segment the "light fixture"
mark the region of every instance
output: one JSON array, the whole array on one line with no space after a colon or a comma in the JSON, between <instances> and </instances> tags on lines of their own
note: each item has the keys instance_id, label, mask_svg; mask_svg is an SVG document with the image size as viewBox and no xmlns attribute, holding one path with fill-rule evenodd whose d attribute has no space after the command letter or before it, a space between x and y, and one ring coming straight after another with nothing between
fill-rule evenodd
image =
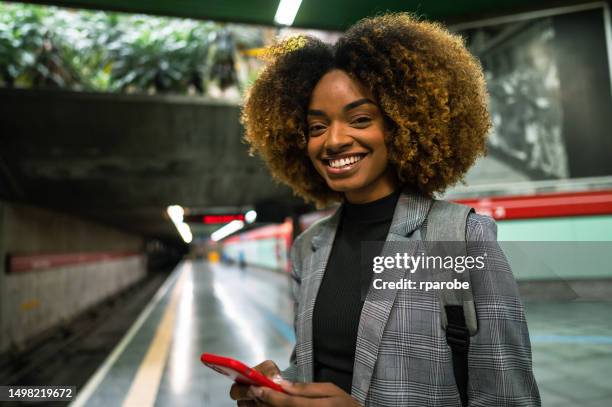
<instances>
[{"instance_id":1,"label":"light fixture","mask_svg":"<svg viewBox=\"0 0 612 407\"><path fill-rule=\"evenodd\" d=\"M280 25L291 26L293 23L301 4L302 0L280 0L279 5L274 18L275 22Z\"/></svg>"},{"instance_id":2,"label":"light fixture","mask_svg":"<svg viewBox=\"0 0 612 407\"><path fill-rule=\"evenodd\" d=\"M167 207L167 211L168 215L174 224L185 243L191 243L193 237L192 233L188 224L184 223L183 219L184 217L184 209L179 205L172 205Z\"/></svg>"},{"instance_id":3,"label":"light fixture","mask_svg":"<svg viewBox=\"0 0 612 407\"><path fill-rule=\"evenodd\" d=\"M246 222L250 224L251 223L252 223L256 220L257 216L257 215L256 211L252 210L248 210L250 211L247 211L244 217Z\"/></svg>"},{"instance_id":4,"label":"light fixture","mask_svg":"<svg viewBox=\"0 0 612 407\"><path fill-rule=\"evenodd\" d=\"M211 239L216 242L243 228L245 223L239 220L235 220L220 228L216 231L211 234Z\"/></svg>"}]
</instances>

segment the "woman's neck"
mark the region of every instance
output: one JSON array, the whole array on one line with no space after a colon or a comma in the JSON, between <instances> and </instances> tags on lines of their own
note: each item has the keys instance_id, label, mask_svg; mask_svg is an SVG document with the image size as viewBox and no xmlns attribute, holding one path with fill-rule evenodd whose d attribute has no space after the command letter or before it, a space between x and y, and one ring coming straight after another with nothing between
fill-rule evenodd
<instances>
[{"instance_id":1,"label":"woman's neck","mask_svg":"<svg viewBox=\"0 0 612 407\"><path fill-rule=\"evenodd\" d=\"M399 188L399 184L395 172L390 167L379 179L362 188L355 190L344 192L345 199L352 204L363 204L375 201L391 194Z\"/></svg>"}]
</instances>

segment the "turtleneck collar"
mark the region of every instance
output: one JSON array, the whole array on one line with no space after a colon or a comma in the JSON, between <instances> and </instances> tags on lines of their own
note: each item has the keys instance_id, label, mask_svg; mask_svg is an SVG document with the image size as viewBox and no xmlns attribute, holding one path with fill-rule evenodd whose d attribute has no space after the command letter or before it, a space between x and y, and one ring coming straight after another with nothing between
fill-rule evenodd
<instances>
[{"instance_id":1,"label":"turtleneck collar","mask_svg":"<svg viewBox=\"0 0 612 407\"><path fill-rule=\"evenodd\" d=\"M374 201L362 204L357 204L351 203L346 200L344 202L343 215L348 219L355 221L370 221L392 219L395 207L402 190L400 189L384 197L378 199Z\"/></svg>"}]
</instances>

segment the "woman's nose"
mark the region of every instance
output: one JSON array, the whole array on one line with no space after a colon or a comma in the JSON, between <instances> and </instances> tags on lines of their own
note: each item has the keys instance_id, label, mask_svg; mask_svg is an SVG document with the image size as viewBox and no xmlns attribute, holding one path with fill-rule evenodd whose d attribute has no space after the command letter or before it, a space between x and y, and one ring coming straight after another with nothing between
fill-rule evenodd
<instances>
[{"instance_id":1,"label":"woman's nose","mask_svg":"<svg viewBox=\"0 0 612 407\"><path fill-rule=\"evenodd\" d=\"M345 128L343 126L336 124L332 124L328 130L328 137L326 138L325 147L328 154L332 154L336 153L341 152L349 147L354 143L353 138L348 135Z\"/></svg>"}]
</instances>

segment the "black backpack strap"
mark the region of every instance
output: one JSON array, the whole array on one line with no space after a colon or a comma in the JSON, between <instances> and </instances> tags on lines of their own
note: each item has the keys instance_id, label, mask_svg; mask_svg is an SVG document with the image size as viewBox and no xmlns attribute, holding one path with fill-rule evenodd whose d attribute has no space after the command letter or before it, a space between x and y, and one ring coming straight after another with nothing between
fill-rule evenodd
<instances>
[{"instance_id":1,"label":"black backpack strap","mask_svg":"<svg viewBox=\"0 0 612 407\"><path fill-rule=\"evenodd\" d=\"M447 342L451 349L453 362L453 370L461 401L462 406L467 406L468 399L467 395L468 383L468 355L470 339L470 334L465 322L464 311L462 306L456 306L450 305L445 307L447 318L446 336Z\"/></svg>"},{"instance_id":2,"label":"black backpack strap","mask_svg":"<svg viewBox=\"0 0 612 407\"><path fill-rule=\"evenodd\" d=\"M442 327L445 329L447 342L452 352L453 371L461 401L462 406L468 406L468 356L470 336L475 334L477 330L477 322L470 280L469 271L467 270L460 275L451 273L446 276L449 280L455 277L463 281L470 282L470 290L441 290L440 295ZM456 242L449 249L457 252L451 254L460 255L465 253L467 246L457 244L461 242L465 242L467 217L474 210L466 206L444 201L434 200L427 219L426 241L435 242Z\"/></svg>"}]
</instances>

